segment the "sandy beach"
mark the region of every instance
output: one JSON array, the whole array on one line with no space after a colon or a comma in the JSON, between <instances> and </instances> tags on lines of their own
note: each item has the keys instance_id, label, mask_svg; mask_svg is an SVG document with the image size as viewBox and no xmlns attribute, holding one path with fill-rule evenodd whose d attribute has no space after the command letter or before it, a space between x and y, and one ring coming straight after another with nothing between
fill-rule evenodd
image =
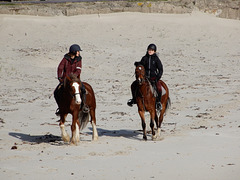
<instances>
[{"instance_id":1,"label":"sandy beach","mask_svg":"<svg viewBox=\"0 0 240 180\"><path fill-rule=\"evenodd\" d=\"M63 16L47 17L12 15L0 15L0 74L1 78L0 97L0 179L40 179L85 179L89 180L128 179L154 179L205 180L238 180L240 176L240 38L240 21L220 18L197 11L190 14L174 14L121 13L82 15L69 17ZM82 49L83 65L81 80L91 84L95 92L97 104L96 114L99 137L98 141L91 141L92 129L90 123L80 134L80 142L77 146L65 144L61 139L58 123L59 118L54 114L57 107L52 94L58 83L57 76L57 67L70 45L78 42ZM161 133L163 140L159 141L152 141L150 133L146 142L142 140L141 122L138 114L136 105L130 109L125 102L131 97L130 86L135 77L133 63L140 60L146 53L146 47L151 43L155 43L158 48L158 53L164 68L162 80L169 86L172 106L164 118ZM70 135L71 116L68 115L66 125L66 130ZM149 130L149 116L146 112L147 126Z\"/></svg>"}]
</instances>

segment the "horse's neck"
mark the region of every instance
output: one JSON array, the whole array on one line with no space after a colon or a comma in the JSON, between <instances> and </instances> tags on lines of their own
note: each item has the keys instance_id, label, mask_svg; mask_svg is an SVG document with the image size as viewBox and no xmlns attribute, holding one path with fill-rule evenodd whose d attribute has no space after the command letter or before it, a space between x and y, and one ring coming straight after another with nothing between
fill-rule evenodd
<instances>
[{"instance_id":1,"label":"horse's neck","mask_svg":"<svg viewBox=\"0 0 240 180\"><path fill-rule=\"evenodd\" d=\"M153 94L154 91L152 86L150 82L146 79L146 80L140 87L141 94L145 97L146 96L151 96L149 95L154 96L154 92Z\"/></svg>"},{"instance_id":2,"label":"horse's neck","mask_svg":"<svg viewBox=\"0 0 240 180\"><path fill-rule=\"evenodd\" d=\"M70 92L71 87L70 86L70 82L65 82L64 86L64 90L65 96L73 97L72 96Z\"/></svg>"},{"instance_id":3,"label":"horse's neck","mask_svg":"<svg viewBox=\"0 0 240 180\"><path fill-rule=\"evenodd\" d=\"M65 101L71 101L72 100L72 96L70 92L70 89L66 87L65 87L63 91L64 95L64 97L66 97Z\"/></svg>"}]
</instances>

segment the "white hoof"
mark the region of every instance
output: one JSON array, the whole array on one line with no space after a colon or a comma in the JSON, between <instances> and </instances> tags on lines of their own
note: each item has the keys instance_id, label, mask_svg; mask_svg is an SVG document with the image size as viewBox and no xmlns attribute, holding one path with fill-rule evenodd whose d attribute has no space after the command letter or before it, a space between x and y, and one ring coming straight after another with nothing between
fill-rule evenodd
<instances>
[{"instance_id":1,"label":"white hoof","mask_svg":"<svg viewBox=\"0 0 240 180\"><path fill-rule=\"evenodd\" d=\"M152 136L152 140L156 140L157 139L157 135L156 134Z\"/></svg>"},{"instance_id":2,"label":"white hoof","mask_svg":"<svg viewBox=\"0 0 240 180\"><path fill-rule=\"evenodd\" d=\"M93 136L92 139L92 141L97 141L98 140L98 136Z\"/></svg>"},{"instance_id":3,"label":"white hoof","mask_svg":"<svg viewBox=\"0 0 240 180\"><path fill-rule=\"evenodd\" d=\"M65 142L70 142L70 137L67 133L64 137L62 134L62 140Z\"/></svg>"}]
</instances>

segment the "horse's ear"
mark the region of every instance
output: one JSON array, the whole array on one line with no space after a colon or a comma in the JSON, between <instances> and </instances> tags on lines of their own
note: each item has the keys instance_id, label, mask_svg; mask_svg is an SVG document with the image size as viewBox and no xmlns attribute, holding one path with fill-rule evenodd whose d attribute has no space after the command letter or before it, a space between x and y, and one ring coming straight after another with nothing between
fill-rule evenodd
<instances>
[{"instance_id":1,"label":"horse's ear","mask_svg":"<svg viewBox=\"0 0 240 180\"><path fill-rule=\"evenodd\" d=\"M68 76L67 75L64 79L64 87L67 87L65 86L69 83L67 83L68 81L71 82L72 81L70 77Z\"/></svg>"},{"instance_id":2,"label":"horse's ear","mask_svg":"<svg viewBox=\"0 0 240 180\"><path fill-rule=\"evenodd\" d=\"M65 77L70 81L71 81L71 78L68 76Z\"/></svg>"},{"instance_id":3,"label":"horse's ear","mask_svg":"<svg viewBox=\"0 0 240 180\"><path fill-rule=\"evenodd\" d=\"M136 67L140 65L141 65L139 61L138 63L137 60L134 64L135 66Z\"/></svg>"},{"instance_id":4,"label":"horse's ear","mask_svg":"<svg viewBox=\"0 0 240 180\"><path fill-rule=\"evenodd\" d=\"M63 81L64 89L66 86L66 80L67 82L66 76Z\"/></svg>"}]
</instances>

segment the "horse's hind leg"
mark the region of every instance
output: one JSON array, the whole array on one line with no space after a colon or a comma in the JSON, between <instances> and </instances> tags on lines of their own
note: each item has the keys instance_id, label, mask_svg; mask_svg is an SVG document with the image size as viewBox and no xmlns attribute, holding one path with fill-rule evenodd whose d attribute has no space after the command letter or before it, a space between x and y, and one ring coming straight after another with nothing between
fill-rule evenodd
<instances>
[{"instance_id":1,"label":"horse's hind leg","mask_svg":"<svg viewBox=\"0 0 240 180\"><path fill-rule=\"evenodd\" d=\"M91 121L93 131L92 140L97 140L98 138L98 134L96 126L96 122L95 109L91 109L90 111Z\"/></svg>"},{"instance_id":2,"label":"horse's hind leg","mask_svg":"<svg viewBox=\"0 0 240 180\"><path fill-rule=\"evenodd\" d=\"M146 131L146 126L144 114L144 110L142 111L138 110L140 111L138 111L141 118L143 131L143 139L146 140L147 140Z\"/></svg>"},{"instance_id":3,"label":"horse's hind leg","mask_svg":"<svg viewBox=\"0 0 240 180\"><path fill-rule=\"evenodd\" d=\"M165 105L163 105L163 107L161 111L160 110L160 115L158 120L157 131L157 137L160 138L161 129L161 125L163 121L163 118L165 110Z\"/></svg>"},{"instance_id":4,"label":"horse's hind leg","mask_svg":"<svg viewBox=\"0 0 240 180\"><path fill-rule=\"evenodd\" d=\"M163 121L164 111L165 113L165 109L164 107L161 111L161 113L159 119L159 130L161 127L161 125Z\"/></svg>"},{"instance_id":5,"label":"horse's hind leg","mask_svg":"<svg viewBox=\"0 0 240 180\"><path fill-rule=\"evenodd\" d=\"M68 114L61 114L60 117L61 117L59 125L60 127L62 140L65 142L69 142L70 140L70 138L67 132L66 133L64 122L65 124L65 119L67 115Z\"/></svg>"},{"instance_id":6,"label":"horse's hind leg","mask_svg":"<svg viewBox=\"0 0 240 180\"><path fill-rule=\"evenodd\" d=\"M155 117L155 121L157 129L157 132L155 136L156 136L156 140L159 136L160 138L160 133L159 122L158 115L156 112Z\"/></svg>"}]
</instances>

